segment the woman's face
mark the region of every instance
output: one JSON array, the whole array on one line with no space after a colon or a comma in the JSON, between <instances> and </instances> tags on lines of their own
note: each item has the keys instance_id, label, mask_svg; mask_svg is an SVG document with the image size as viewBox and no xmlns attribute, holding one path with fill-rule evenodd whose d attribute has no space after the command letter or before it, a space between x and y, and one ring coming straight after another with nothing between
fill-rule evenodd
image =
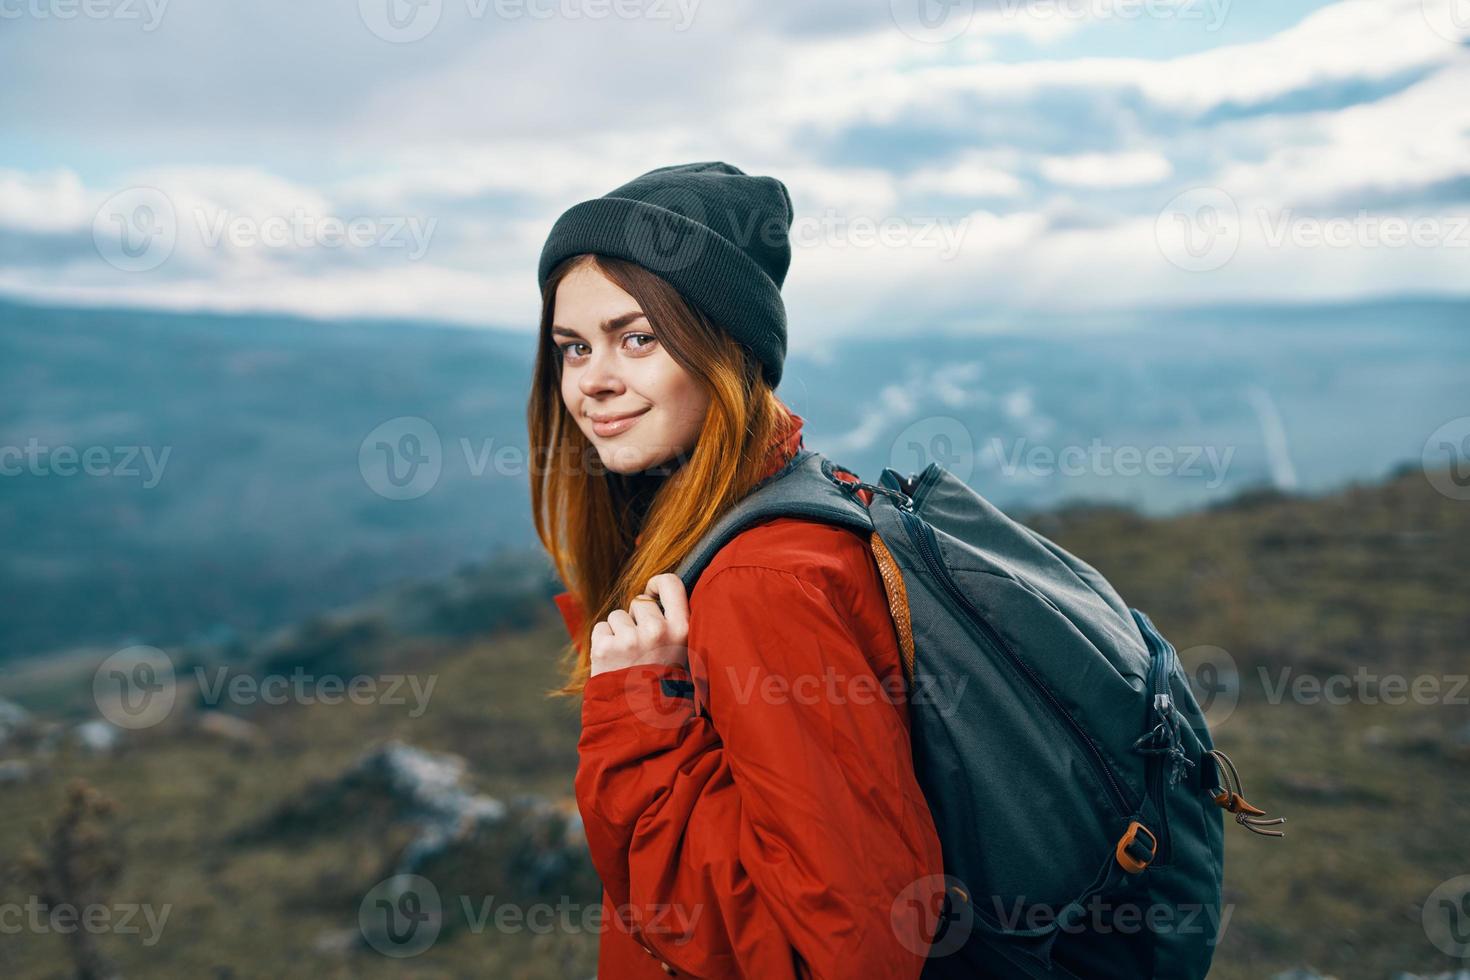
<instances>
[{"instance_id":1,"label":"woman's face","mask_svg":"<svg viewBox=\"0 0 1470 980\"><path fill-rule=\"evenodd\" d=\"M648 469L692 450L703 424L709 402L708 392L665 349L634 299L592 266L583 264L561 279L555 295L552 340L558 347L562 361L561 393L568 410L599 454L602 464L614 473L632 473ZM629 415L637 416L610 423L598 420Z\"/></svg>"}]
</instances>

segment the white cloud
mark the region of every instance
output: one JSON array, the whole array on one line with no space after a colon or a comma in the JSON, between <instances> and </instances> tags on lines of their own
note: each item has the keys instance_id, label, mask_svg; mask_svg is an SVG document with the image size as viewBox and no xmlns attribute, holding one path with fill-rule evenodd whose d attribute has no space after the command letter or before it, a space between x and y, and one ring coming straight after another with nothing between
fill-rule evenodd
<instances>
[{"instance_id":1,"label":"white cloud","mask_svg":"<svg viewBox=\"0 0 1470 980\"><path fill-rule=\"evenodd\" d=\"M1169 58L1018 58L1005 45L1015 37L1045 44L1087 28L1075 20L985 13L952 45L918 43L881 18L864 34L780 33L746 5L703 5L691 29L672 38L666 25L612 20L598 25L445 22L443 43L398 49L347 43L359 89L328 84L315 170L262 142L258 166L187 166L203 136L158 145L156 165L104 178L105 169L0 169L0 290L54 301L429 316L464 322L534 322L536 259L560 210L660 165L717 158L784 180L799 220L785 293L795 338L921 328L993 306L1064 308L1211 299L1336 297L1384 292L1463 290L1465 251L1452 248L1301 248L1270 244L1257 214L1372 211L1379 217L1426 211L1450 219L1464 208L1416 199L1470 175L1470 53L1430 26L1449 1L1344 0L1266 38ZM258 222L299 212L340 217L395 215L438 222L430 251L417 263L385 250L201 244L198 219L227 214ZM91 255L91 225L101 202L130 185L157 186L169 196L182 221L175 256L148 275L120 273ZM1209 185L1224 189L1247 219L1235 258L1207 275L1178 269L1163 257L1153 229L1159 208L1182 189ZM197 20L166 21L152 43L201 42ZM192 111L194 94L183 92L149 110L160 118ZM898 228L897 242L859 240L861 223ZM306 15L309 39L328 37L331 17ZM200 131L215 132L237 119L223 112ZM214 73L201 81L203 96L225 82ZM933 213L951 197L955 213ZM246 17L222 22L243 32Z\"/></svg>"},{"instance_id":2,"label":"white cloud","mask_svg":"<svg viewBox=\"0 0 1470 980\"><path fill-rule=\"evenodd\" d=\"M13 270L0 270L0 292L32 302L88 306L122 306L184 311L203 310L222 312L278 312L325 318L371 316L515 327L534 322L537 310L533 279L530 290L521 276L488 279L482 275L431 266L416 266L385 273L369 270L348 270L308 275L267 271L252 275L211 276L164 281L140 276L137 282L70 269L47 283Z\"/></svg>"},{"instance_id":3,"label":"white cloud","mask_svg":"<svg viewBox=\"0 0 1470 980\"><path fill-rule=\"evenodd\" d=\"M986 401L989 395L978 387L983 373L983 364L979 361L962 361L941 366L930 379L931 390L943 405L949 408L957 408Z\"/></svg>"},{"instance_id":4,"label":"white cloud","mask_svg":"<svg viewBox=\"0 0 1470 980\"><path fill-rule=\"evenodd\" d=\"M90 205L81 180L74 172L67 170L30 174L16 170L0 170L0 227L40 233L70 231L89 225L96 205Z\"/></svg>"},{"instance_id":5,"label":"white cloud","mask_svg":"<svg viewBox=\"0 0 1470 980\"><path fill-rule=\"evenodd\" d=\"M1093 188L1114 188L1157 183L1169 177L1174 170L1165 155L1155 151L1133 151L1120 153L1094 153L1060 156L1046 156L1040 162L1041 173L1055 184Z\"/></svg>"},{"instance_id":6,"label":"white cloud","mask_svg":"<svg viewBox=\"0 0 1470 980\"><path fill-rule=\"evenodd\" d=\"M920 168L906 176L901 184L905 193L916 194L932 192L957 196L1014 197L1022 192L1023 184L1013 171L1018 163L1018 153L973 151L944 166Z\"/></svg>"},{"instance_id":7,"label":"white cloud","mask_svg":"<svg viewBox=\"0 0 1470 980\"><path fill-rule=\"evenodd\" d=\"M1256 203L1272 207L1312 205L1370 191L1404 193L1457 177L1470 176L1470 102L1463 97L1470 88L1470 56L1398 93L1371 103L1295 117L1291 123L1292 137L1269 150L1263 160L1229 162L1214 182L1243 203Z\"/></svg>"}]
</instances>

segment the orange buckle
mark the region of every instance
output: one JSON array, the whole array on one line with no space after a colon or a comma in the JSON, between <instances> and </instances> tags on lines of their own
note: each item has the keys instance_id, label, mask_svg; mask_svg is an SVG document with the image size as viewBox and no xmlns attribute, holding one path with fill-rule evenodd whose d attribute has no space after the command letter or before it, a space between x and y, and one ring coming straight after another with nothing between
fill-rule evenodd
<instances>
[{"instance_id":1,"label":"orange buckle","mask_svg":"<svg viewBox=\"0 0 1470 980\"><path fill-rule=\"evenodd\" d=\"M1154 858L1157 847L1157 839L1151 831L1137 820L1132 820L1125 833L1119 840L1115 849L1116 859L1128 874L1137 874L1143 871ZM1140 832L1148 837L1146 859L1135 855L1144 845L1138 836Z\"/></svg>"}]
</instances>

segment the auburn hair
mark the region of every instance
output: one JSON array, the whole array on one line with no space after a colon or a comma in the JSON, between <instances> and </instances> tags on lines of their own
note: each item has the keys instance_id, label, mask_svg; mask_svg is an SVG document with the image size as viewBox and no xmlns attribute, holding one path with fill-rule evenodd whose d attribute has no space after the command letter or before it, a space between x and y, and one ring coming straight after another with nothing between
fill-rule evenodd
<instances>
[{"instance_id":1,"label":"auburn hair","mask_svg":"<svg viewBox=\"0 0 1470 980\"><path fill-rule=\"evenodd\" d=\"M590 674L590 629L616 609L627 608L654 575L674 570L712 525L758 483L768 468L770 448L794 420L763 377L759 364L747 349L681 296L667 281L634 262L586 252L566 259L552 270L543 290L540 330L527 413L530 456L530 495L536 531L564 585L584 610L583 623L561 657L564 684L546 693L555 696L580 695ZM608 471L567 408L561 393L562 356L551 335L557 286L573 269L588 265L633 297L668 354L706 388L711 401L695 446L652 487Z\"/></svg>"}]
</instances>

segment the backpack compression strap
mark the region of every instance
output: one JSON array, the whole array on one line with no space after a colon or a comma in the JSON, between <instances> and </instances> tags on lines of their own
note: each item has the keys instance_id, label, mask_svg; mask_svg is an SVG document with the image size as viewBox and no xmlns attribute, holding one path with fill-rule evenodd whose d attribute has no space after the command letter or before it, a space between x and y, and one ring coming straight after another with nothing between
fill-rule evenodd
<instances>
[{"instance_id":1,"label":"backpack compression strap","mask_svg":"<svg viewBox=\"0 0 1470 980\"><path fill-rule=\"evenodd\" d=\"M675 571L683 581L687 592L691 593L700 575L720 549L742 531L765 520L784 516L803 517L849 528L866 536L873 531L872 522L863 503L855 495L855 484L848 484L835 477L831 461L818 452L802 449L780 470L763 481L716 522Z\"/></svg>"},{"instance_id":2,"label":"backpack compression strap","mask_svg":"<svg viewBox=\"0 0 1470 980\"><path fill-rule=\"evenodd\" d=\"M896 561L879 534L875 529L870 535L869 544L881 575L891 616L896 627L907 689L912 689L915 666L915 650L909 609L905 585Z\"/></svg>"},{"instance_id":3,"label":"backpack compression strap","mask_svg":"<svg viewBox=\"0 0 1470 980\"><path fill-rule=\"evenodd\" d=\"M852 529L865 535L882 577L889 609L897 630L906 683L912 684L915 660L914 644L905 586L896 561L876 530L867 509L855 492L860 486L886 493L893 491L838 479L833 470L842 469L818 452L802 449L780 470L763 481L711 528L676 571L691 594L697 579L720 549L745 529L771 518L787 516L804 517Z\"/></svg>"}]
</instances>

